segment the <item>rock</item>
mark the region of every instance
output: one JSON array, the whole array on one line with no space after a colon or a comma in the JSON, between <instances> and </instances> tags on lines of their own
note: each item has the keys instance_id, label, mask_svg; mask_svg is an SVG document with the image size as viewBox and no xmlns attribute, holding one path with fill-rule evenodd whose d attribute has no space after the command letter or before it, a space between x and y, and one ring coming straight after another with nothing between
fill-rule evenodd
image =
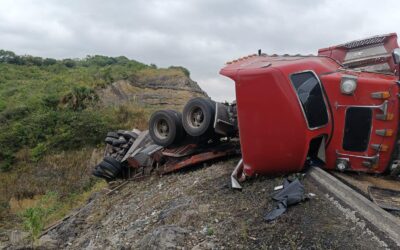
<instances>
[{"instance_id":1,"label":"rock","mask_svg":"<svg viewBox=\"0 0 400 250\"><path fill-rule=\"evenodd\" d=\"M10 242L13 244L17 243L23 240L29 236L29 233L22 231L16 230L12 230L14 231L11 231L9 238Z\"/></svg>"},{"instance_id":2,"label":"rock","mask_svg":"<svg viewBox=\"0 0 400 250\"><path fill-rule=\"evenodd\" d=\"M183 212L181 218L180 216L179 224L182 225L190 225L199 219L199 215L197 211L195 210L188 210Z\"/></svg>"},{"instance_id":3,"label":"rock","mask_svg":"<svg viewBox=\"0 0 400 250\"><path fill-rule=\"evenodd\" d=\"M182 248L187 245L186 241L189 231L180 227L173 225L162 226L157 228L150 233L144 236L139 242L139 248L142 249L171 249Z\"/></svg>"},{"instance_id":4,"label":"rock","mask_svg":"<svg viewBox=\"0 0 400 250\"><path fill-rule=\"evenodd\" d=\"M39 239L37 244L37 248L44 249L54 249L58 247L57 241L53 239L48 235L44 235Z\"/></svg>"},{"instance_id":5,"label":"rock","mask_svg":"<svg viewBox=\"0 0 400 250\"><path fill-rule=\"evenodd\" d=\"M204 213L208 213L209 211L209 207L211 207L207 204L201 204L203 205L199 205L199 212Z\"/></svg>"},{"instance_id":6,"label":"rock","mask_svg":"<svg viewBox=\"0 0 400 250\"><path fill-rule=\"evenodd\" d=\"M195 92L202 93L200 94L205 94L204 92L195 81L193 81L190 77L183 74L164 74L167 72L153 71L152 74L142 74L129 78L134 86L157 89L164 88L164 89L185 90L189 90Z\"/></svg>"},{"instance_id":7,"label":"rock","mask_svg":"<svg viewBox=\"0 0 400 250\"><path fill-rule=\"evenodd\" d=\"M103 105L110 106L120 105L133 102L135 103L147 105L158 105L181 106L185 104L189 99L200 96L203 97L207 97L207 94L199 87L197 83L192 80L188 77L183 75L165 76L160 75L155 77L145 78L141 77L136 79L120 80L115 82L103 89L98 89L97 94Z\"/></svg>"},{"instance_id":8,"label":"rock","mask_svg":"<svg viewBox=\"0 0 400 250\"><path fill-rule=\"evenodd\" d=\"M181 213L181 211L184 211L186 207L187 207L190 205L191 201L189 198L185 197L181 197L171 201L168 203L167 204L159 214L158 219L163 220L170 216L175 215L173 214Z\"/></svg>"},{"instance_id":9,"label":"rock","mask_svg":"<svg viewBox=\"0 0 400 250\"><path fill-rule=\"evenodd\" d=\"M0 242L5 242L9 241L9 235L5 232L0 232Z\"/></svg>"},{"instance_id":10,"label":"rock","mask_svg":"<svg viewBox=\"0 0 400 250\"><path fill-rule=\"evenodd\" d=\"M216 249L216 247L214 243L210 242L202 242L198 244L191 249L194 250L209 250Z\"/></svg>"}]
</instances>

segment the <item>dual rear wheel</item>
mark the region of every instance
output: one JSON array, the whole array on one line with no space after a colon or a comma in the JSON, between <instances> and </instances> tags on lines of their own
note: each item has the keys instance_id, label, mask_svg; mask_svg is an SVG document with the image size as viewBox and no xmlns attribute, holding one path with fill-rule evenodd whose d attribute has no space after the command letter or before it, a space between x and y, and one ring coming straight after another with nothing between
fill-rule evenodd
<instances>
[{"instance_id":1,"label":"dual rear wheel","mask_svg":"<svg viewBox=\"0 0 400 250\"><path fill-rule=\"evenodd\" d=\"M167 147L173 144L177 144L185 135L184 130L182 124L182 116L179 112L171 110L161 110L153 113L150 119L149 124L149 132L151 137L155 143L161 146Z\"/></svg>"},{"instance_id":2,"label":"dual rear wheel","mask_svg":"<svg viewBox=\"0 0 400 250\"><path fill-rule=\"evenodd\" d=\"M182 116L183 118L182 122L185 130L189 135L196 137L206 135L210 135L213 131L213 127L215 112L215 103L209 99L201 98L194 98L189 101L184 107Z\"/></svg>"},{"instance_id":3,"label":"dual rear wheel","mask_svg":"<svg viewBox=\"0 0 400 250\"><path fill-rule=\"evenodd\" d=\"M170 110L163 110L157 111L151 116L149 124L149 133L155 143L161 146L167 147L171 145L180 144L188 135L192 137L205 137L210 136L213 132L213 127L215 112L215 103L209 99L202 98L198 97L190 100L185 106L182 114L176 111Z\"/></svg>"}]
</instances>

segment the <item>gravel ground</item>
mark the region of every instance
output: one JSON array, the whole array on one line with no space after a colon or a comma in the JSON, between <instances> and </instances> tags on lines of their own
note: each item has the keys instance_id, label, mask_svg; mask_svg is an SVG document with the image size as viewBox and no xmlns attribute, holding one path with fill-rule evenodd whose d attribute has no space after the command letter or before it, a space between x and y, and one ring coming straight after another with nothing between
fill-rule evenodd
<instances>
[{"instance_id":1,"label":"gravel ground","mask_svg":"<svg viewBox=\"0 0 400 250\"><path fill-rule=\"evenodd\" d=\"M305 178L304 183L307 191L316 194L314 198L289 208L285 214L275 221L268 223L263 220L263 215L275 206L271 200L273 187L282 184L283 177L268 178L262 177L246 182L242 191L232 190L230 186L230 176L237 159L161 177L154 176L143 180L129 183L114 195L97 194L88 205L84 207L78 215L69 219L40 239L37 244L42 248L95 249L340 249L384 249L389 247L353 212L343 207L333 198Z\"/></svg>"}]
</instances>

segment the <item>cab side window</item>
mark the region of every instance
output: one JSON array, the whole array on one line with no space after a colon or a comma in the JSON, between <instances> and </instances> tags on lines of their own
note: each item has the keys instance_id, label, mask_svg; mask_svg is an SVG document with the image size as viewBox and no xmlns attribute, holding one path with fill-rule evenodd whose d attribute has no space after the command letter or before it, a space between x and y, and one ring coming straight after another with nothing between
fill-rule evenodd
<instances>
[{"instance_id":1,"label":"cab side window","mask_svg":"<svg viewBox=\"0 0 400 250\"><path fill-rule=\"evenodd\" d=\"M309 128L316 128L324 126L328 123L328 117L327 108L324 99L321 85L315 75L311 72L302 72L291 75L290 79L296 91L304 113L306 117Z\"/></svg>"}]
</instances>

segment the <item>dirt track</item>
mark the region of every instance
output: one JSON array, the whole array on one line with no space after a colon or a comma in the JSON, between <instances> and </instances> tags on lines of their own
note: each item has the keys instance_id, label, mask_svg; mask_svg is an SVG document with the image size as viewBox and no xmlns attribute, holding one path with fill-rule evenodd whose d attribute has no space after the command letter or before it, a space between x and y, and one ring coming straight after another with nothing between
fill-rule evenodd
<instances>
[{"instance_id":1,"label":"dirt track","mask_svg":"<svg viewBox=\"0 0 400 250\"><path fill-rule=\"evenodd\" d=\"M69 219L39 241L42 246L51 248L56 246L74 249L88 248L93 249L159 249L171 247L173 249L237 249L299 249L383 249L388 246L375 235L362 220L358 219L356 215L339 204L334 205L335 200L305 179L306 191L317 194L315 198L290 208L284 215L274 222L268 223L263 220L263 215L274 207L271 198L273 187L282 183L282 178L259 178L245 183L243 191L232 190L229 185L229 177L237 159L203 168L178 173L162 177L152 177L142 181L129 183L117 193L110 196L100 194L75 217Z\"/></svg>"}]
</instances>

